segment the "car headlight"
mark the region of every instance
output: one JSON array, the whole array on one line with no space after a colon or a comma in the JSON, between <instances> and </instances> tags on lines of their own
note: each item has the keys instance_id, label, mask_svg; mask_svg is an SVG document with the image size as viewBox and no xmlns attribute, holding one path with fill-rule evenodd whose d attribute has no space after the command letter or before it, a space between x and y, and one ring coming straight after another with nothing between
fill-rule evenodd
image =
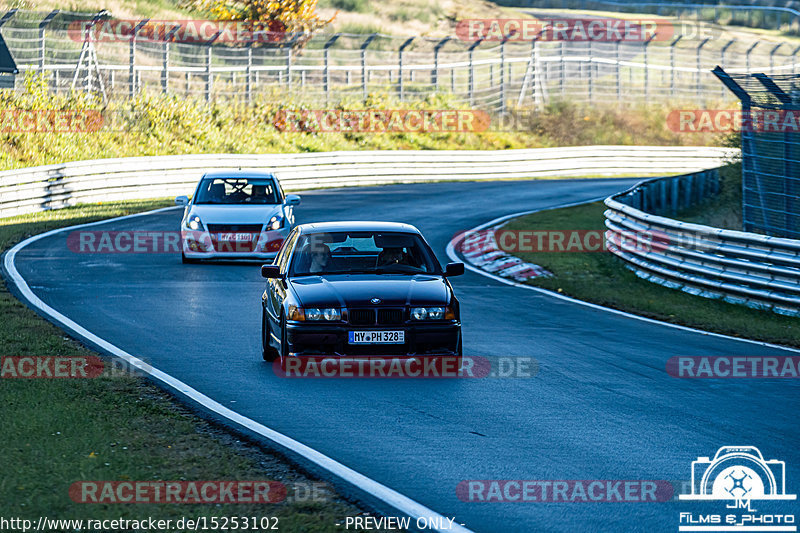
<instances>
[{"instance_id":1,"label":"car headlight","mask_svg":"<svg viewBox=\"0 0 800 533\"><path fill-rule=\"evenodd\" d=\"M278 214L271 217L267 225L267 230L277 230L283 228L284 224L284 219L282 215Z\"/></svg>"},{"instance_id":2,"label":"car headlight","mask_svg":"<svg viewBox=\"0 0 800 533\"><path fill-rule=\"evenodd\" d=\"M441 307L417 307L411 309L411 318L414 320L440 320L446 317L447 314L452 315L452 312L448 313L449 308Z\"/></svg>"},{"instance_id":3,"label":"car headlight","mask_svg":"<svg viewBox=\"0 0 800 533\"><path fill-rule=\"evenodd\" d=\"M190 215L186 221L186 225L189 229L197 231L204 231L204 226L199 216L195 215Z\"/></svg>"},{"instance_id":4,"label":"car headlight","mask_svg":"<svg viewBox=\"0 0 800 533\"><path fill-rule=\"evenodd\" d=\"M288 317L290 320L303 321L337 321L341 320L341 310L337 308L301 308L290 304L288 311Z\"/></svg>"}]
</instances>

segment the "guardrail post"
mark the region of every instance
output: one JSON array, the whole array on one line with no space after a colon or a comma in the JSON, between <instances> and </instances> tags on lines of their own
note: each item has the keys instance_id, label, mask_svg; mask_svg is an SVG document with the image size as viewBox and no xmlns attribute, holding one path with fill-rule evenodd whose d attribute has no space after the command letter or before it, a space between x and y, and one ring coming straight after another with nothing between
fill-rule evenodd
<instances>
[{"instance_id":1,"label":"guardrail post","mask_svg":"<svg viewBox=\"0 0 800 533\"><path fill-rule=\"evenodd\" d=\"M339 38L341 34L336 33L324 44L324 65L323 80L326 106L329 105L330 78L329 63L329 56L330 48Z\"/></svg>"},{"instance_id":2,"label":"guardrail post","mask_svg":"<svg viewBox=\"0 0 800 533\"><path fill-rule=\"evenodd\" d=\"M39 29L39 53L38 64L40 73L44 72L46 49L46 29L53 19L61 11L57 10L53 10L40 22L38 27Z\"/></svg>"},{"instance_id":3,"label":"guardrail post","mask_svg":"<svg viewBox=\"0 0 800 533\"><path fill-rule=\"evenodd\" d=\"M405 49L412 44L416 37L411 37L406 40L398 49L398 88L400 101L404 101L404 90L403 67L403 57ZM413 73L413 69L411 72Z\"/></svg>"},{"instance_id":4,"label":"guardrail post","mask_svg":"<svg viewBox=\"0 0 800 533\"><path fill-rule=\"evenodd\" d=\"M378 33L373 33L363 42L360 48L361 50L361 62L362 84L362 92L363 100L366 101L367 97L367 69L366 50L370 43L377 37Z\"/></svg>"},{"instance_id":5,"label":"guardrail post","mask_svg":"<svg viewBox=\"0 0 800 533\"><path fill-rule=\"evenodd\" d=\"M673 178L670 183L671 187L670 196L670 209L672 213L676 213L678 211L679 201L679 178Z\"/></svg>"},{"instance_id":6,"label":"guardrail post","mask_svg":"<svg viewBox=\"0 0 800 533\"><path fill-rule=\"evenodd\" d=\"M434 48L434 69L432 72L432 83L435 91L439 91L439 52L442 47L452 38L448 37L445 37L436 44Z\"/></svg>"}]
</instances>

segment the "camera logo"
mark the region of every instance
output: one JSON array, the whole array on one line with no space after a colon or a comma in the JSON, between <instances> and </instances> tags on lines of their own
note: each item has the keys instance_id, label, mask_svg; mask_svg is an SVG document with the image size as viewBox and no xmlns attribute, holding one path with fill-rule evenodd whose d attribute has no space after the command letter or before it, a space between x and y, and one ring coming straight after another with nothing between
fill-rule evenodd
<instances>
[{"instance_id":1,"label":"camera logo","mask_svg":"<svg viewBox=\"0 0 800 533\"><path fill-rule=\"evenodd\" d=\"M680 500L796 500L796 494L786 494L785 483L785 462L773 459L765 461L759 449L753 446L725 446L720 448L712 459L701 457L692 462L691 472L692 482L692 493L679 495Z\"/></svg>"}]
</instances>

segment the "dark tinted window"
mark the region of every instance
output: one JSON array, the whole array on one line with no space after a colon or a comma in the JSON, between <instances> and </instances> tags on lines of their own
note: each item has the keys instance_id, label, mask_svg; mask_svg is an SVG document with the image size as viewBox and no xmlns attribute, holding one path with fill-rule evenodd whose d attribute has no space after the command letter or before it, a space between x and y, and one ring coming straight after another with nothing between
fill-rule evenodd
<instances>
[{"instance_id":1,"label":"dark tinted window","mask_svg":"<svg viewBox=\"0 0 800 533\"><path fill-rule=\"evenodd\" d=\"M196 204L280 204L274 181L270 178L206 178L201 181L197 195Z\"/></svg>"},{"instance_id":2,"label":"dark tinted window","mask_svg":"<svg viewBox=\"0 0 800 533\"><path fill-rule=\"evenodd\" d=\"M438 264L427 246L419 235L410 233L388 232L332 232L306 234L299 237L292 256L291 271L292 275L353 273L408 274L427 273L437 273L439 269Z\"/></svg>"}]
</instances>

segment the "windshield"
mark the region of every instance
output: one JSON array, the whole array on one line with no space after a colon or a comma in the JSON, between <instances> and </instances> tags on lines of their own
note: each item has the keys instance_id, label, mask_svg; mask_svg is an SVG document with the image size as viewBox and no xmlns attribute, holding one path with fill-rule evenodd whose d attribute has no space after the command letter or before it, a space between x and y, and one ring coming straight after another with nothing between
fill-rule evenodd
<instances>
[{"instance_id":1,"label":"windshield","mask_svg":"<svg viewBox=\"0 0 800 533\"><path fill-rule=\"evenodd\" d=\"M232 178L204 178L199 185L195 204L280 204L279 197L276 190L274 180L268 177Z\"/></svg>"},{"instance_id":2,"label":"windshield","mask_svg":"<svg viewBox=\"0 0 800 533\"><path fill-rule=\"evenodd\" d=\"M440 269L436 260L429 248L419 235L410 233L384 232L334 232L301 235L295 247L291 263L291 275L308 275L354 273L397 274L438 273Z\"/></svg>"}]
</instances>

